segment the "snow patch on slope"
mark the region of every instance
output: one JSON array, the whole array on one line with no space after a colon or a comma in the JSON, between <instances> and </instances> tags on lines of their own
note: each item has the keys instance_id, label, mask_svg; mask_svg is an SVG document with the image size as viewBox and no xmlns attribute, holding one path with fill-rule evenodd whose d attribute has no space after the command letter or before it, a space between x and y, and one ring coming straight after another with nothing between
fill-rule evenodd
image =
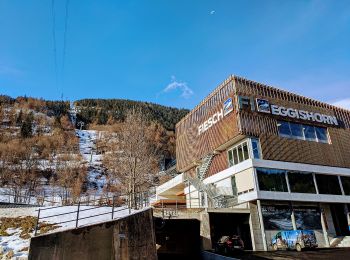
<instances>
[{"instance_id":1,"label":"snow patch on slope","mask_svg":"<svg viewBox=\"0 0 350 260\"><path fill-rule=\"evenodd\" d=\"M88 175L89 189L95 189L99 195L101 193L103 188L106 183L106 178L104 174L104 169L102 163L102 155L97 153L96 144L99 132L92 130L76 130L76 134L79 138L79 146L80 152L84 160L89 164L88 171Z\"/></svg>"}]
</instances>

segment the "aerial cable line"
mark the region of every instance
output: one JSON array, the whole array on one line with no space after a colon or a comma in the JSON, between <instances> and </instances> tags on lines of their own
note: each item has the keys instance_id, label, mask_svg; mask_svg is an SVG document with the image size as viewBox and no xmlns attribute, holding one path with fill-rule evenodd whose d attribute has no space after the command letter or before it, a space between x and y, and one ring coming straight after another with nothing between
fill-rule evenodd
<instances>
[{"instance_id":1,"label":"aerial cable line","mask_svg":"<svg viewBox=\"0 0 350 260\"><path fill-rule=\"evenodd\" d=\"M55 81L56 88L58 88L58 72L57 55L56 37L56 25L55 8L55 0L52 0L51 3L51 7L52 25L52 29L53 45L54 63Z\"/></svg>"},{"instance_id":2,"label":"aerial cable line","mask_svg":"<svg viewBox=\"0 0 350 260\"><path fill-rule=\"evenodd\" d=\"M70 0L65 0L65 6L64 23L63 40L62 57L60 51L59 53L57 48L58 44L57 40L56 23L57 23L56 16L57 7L55 4L55 0L51 0L51 5L52 27L53 48L54 62L55 82L58 93L61 92L61 99L63 102L64 82L64 75L66 60L66 55L68 30L69 10Z\"/></svg>"},{"instance_id":3,"label":"aerial cable line","mask_svg":"<svg viewBox=\"0 0 350 260\"><path fill-rule=\"evenodd\" d=\"M62 66L62 79L64 79L64 73L65 65L66 55L67 37L69 12L69 6L70 0L66 0L65 7L65 20L64 31L63 48ZM62 96L63 94L63 90L64 84L62 84Z\"/></svg>"}]
</instances>

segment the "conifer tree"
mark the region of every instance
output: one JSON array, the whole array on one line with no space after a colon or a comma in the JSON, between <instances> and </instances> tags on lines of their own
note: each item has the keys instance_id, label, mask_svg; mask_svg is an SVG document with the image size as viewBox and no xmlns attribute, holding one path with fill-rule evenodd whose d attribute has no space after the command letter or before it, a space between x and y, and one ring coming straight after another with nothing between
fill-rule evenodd
<instances>
[{"instance_id":1,"label":"conifer tree","mask_svg":"<svg viewBox=\"0 0 350 260\"><path fill-rule=\"evenodd\" d=\"M32 137L33 133L33 129L32 131L33 125L33 114L32 112L28 114L27 113L26 117L22 123L21 128L21 134L22 138L27 138Z\"/></svg>"}]
</instances>

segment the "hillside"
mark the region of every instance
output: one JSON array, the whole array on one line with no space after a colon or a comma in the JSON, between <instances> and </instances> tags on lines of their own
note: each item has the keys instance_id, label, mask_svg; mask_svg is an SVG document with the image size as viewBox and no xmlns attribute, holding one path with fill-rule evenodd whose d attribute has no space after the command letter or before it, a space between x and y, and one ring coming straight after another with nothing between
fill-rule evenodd
<instances>
[{"instance_id":1,"label":"hillside","mask_svg":"<svg viewBox=\"0 0 350 260\"><path fill-rule=\"evenodd\" d=\"M0 95L0 106L3 108L13 108L19 110L30 110L37 113L43 113L49 116L60 117L64 115L67 115L69 110L70 106L69 102L65 101L51 101L37 98L22 96L15 98L5 95Z\"/></svg>"},{"instance_id":2,"label":"hillside","mask_svg":"<svg viewBox=\"0 0 350 260\"><path fill-rule=\"evenodd\" d=\"M75 102L78 112L77 116L78 120L82 121L86 124L111 125L115 123L124 121L128 111L133 109L142 111L143 115L150 121L158 123L168 130L174 130L177 122L181 120L190 110L185 109L181 109L159 105L159 104L137 101L118 99L83 99Z\"/></svg>"},{"instance_id":3,"label":"hillside","mask_svg":"<svg viewBox=\"0 0 350 260\"><path fill-rule=\"evenodd\" d=\"M125 160L120 152L125 150L120 138L125 134L134 134L138 128L143 137L138 139L132 135L125 140L136 140L145 145L145 153L151 152L147 159L152 158L151 167L147 170L156 173L175 158L175 137L174 126L189 110L167 107L152 103L115 99L104 100L100 99L88 99L76 101L73 105L66 101L50 101L25 96L14 98L0 94L0 161L5 163L0 166L0 189L6 187L1 193L12 193L15 201L20 201L22 196L48 196L56 198L58 195L63 203L87 193L99 194L110 191L111 184L105 185L106 181L113 182L113 177L107 175L118 165L115 160ZM126 119L132 111L142 116L140 124L134 124L130 130L131 122ZM75 130L74 123L85 122L84 128L89 130ZM150 180L157 182L157 176L153 176ZM140 147L132 150L139 151Z\"/></svg>"}]
</instances>

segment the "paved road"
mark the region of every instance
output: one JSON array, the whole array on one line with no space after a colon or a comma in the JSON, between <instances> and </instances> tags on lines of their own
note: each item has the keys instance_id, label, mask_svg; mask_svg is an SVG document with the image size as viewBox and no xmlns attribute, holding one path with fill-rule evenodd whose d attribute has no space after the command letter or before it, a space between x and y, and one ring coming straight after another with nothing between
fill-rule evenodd
<instances>
[{"instance_id":1,"label":"paved road","mask_svg":"<svg viewBox=\"0 0 350 260\"><path fill-rule=\"evenodd\" d=\"M321 249L306 251L299 252L293 251L287 251L265 252L248 252L246 251L242 253L232 255L232 257L238 258L244 260L254 260L271 259L275 260L292 259L318 259L345 260L350 259L350 248L334 248L330 249Z\"/></svg>"}]
</instances>

